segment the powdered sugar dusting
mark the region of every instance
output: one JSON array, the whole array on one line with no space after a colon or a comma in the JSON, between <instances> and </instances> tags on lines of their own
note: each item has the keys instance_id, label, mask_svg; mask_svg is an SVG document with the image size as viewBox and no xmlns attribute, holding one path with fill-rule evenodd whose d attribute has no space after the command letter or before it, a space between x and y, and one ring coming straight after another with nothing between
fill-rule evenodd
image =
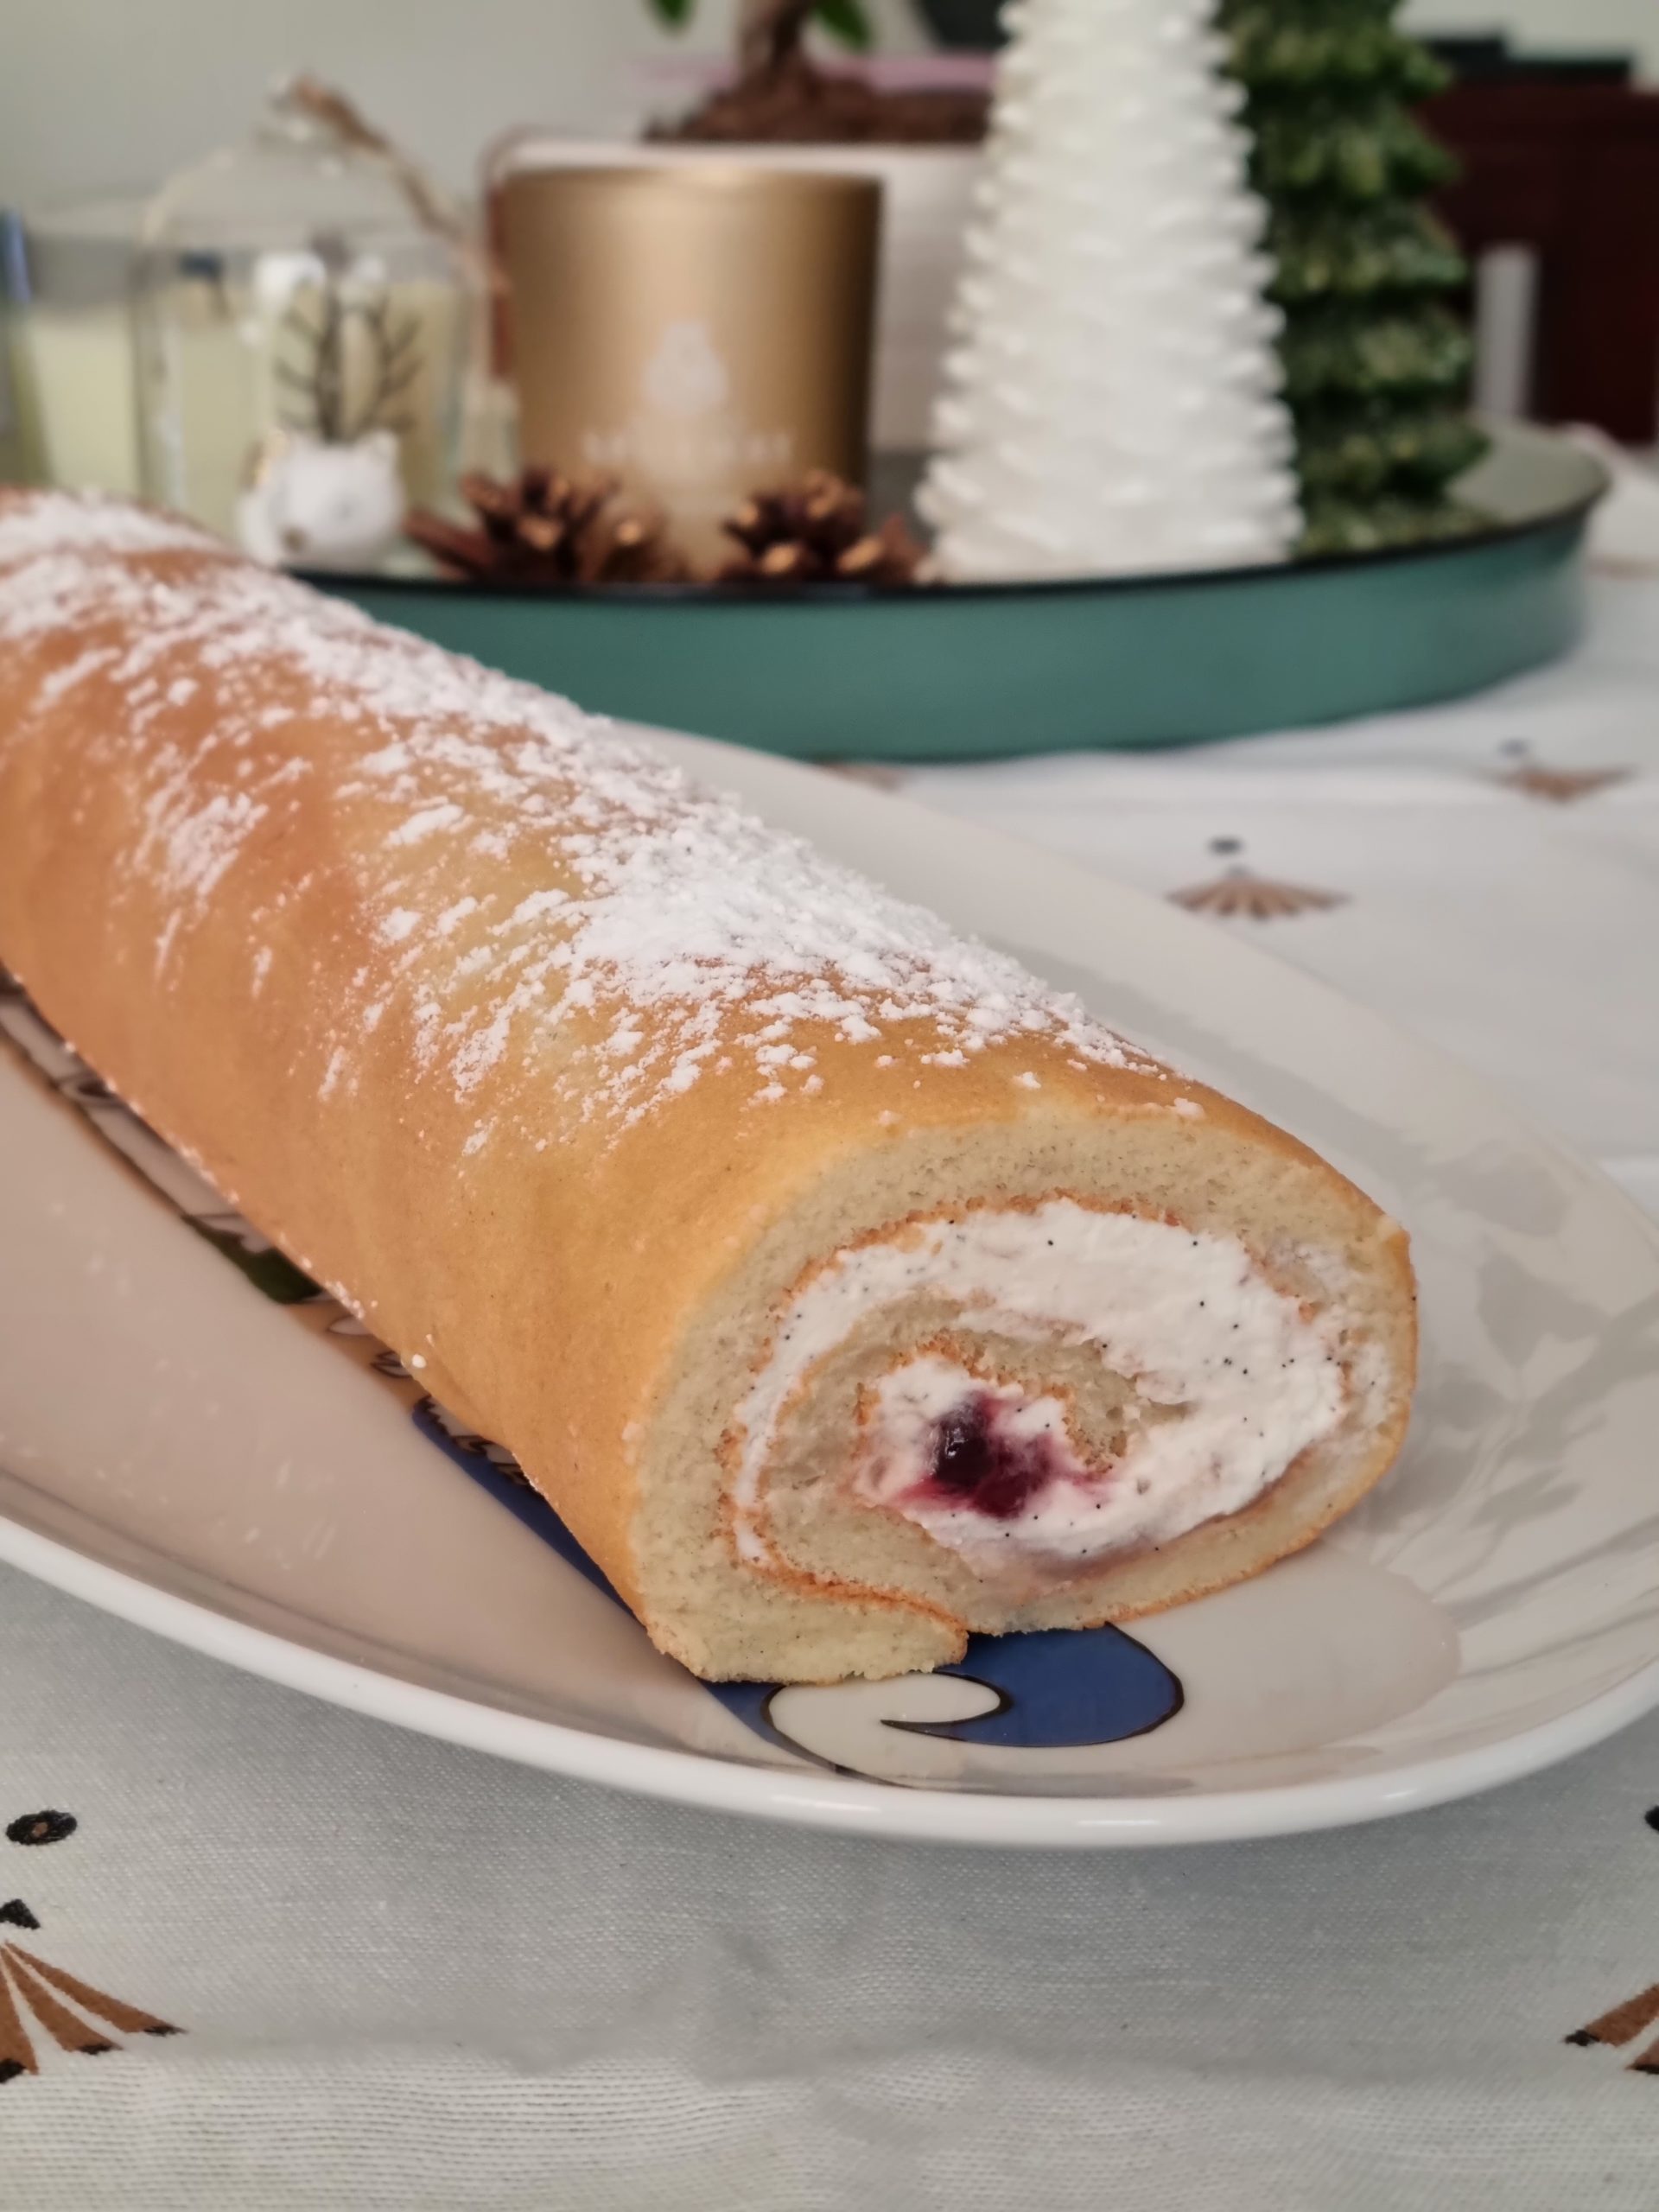
<instances>
[{"instance_id":1,"label":"powdered sugar dusting","mask_svg":"<svg viewBox=\"0 0 1659 2212\"><path fill-rule=\"evenodd\" d=\"M748 1069L756 1106L826 1089L815 1051L827 1035L866 1048L881 1070L958 1069L1007 1039L1053 1037L1078 1064L1163 1072L1020 967L716 797L566 702L441 652L282 577L229 560L171 581L126 556L210 543L182 526L118 505L48 494L0 504L0 640L107 626L121 640L115 655L101 640L47 677L60 693L86 681L119 686L121 766L143 777L146 837L135 865L196 921L262 826L296 818L320 760L327 761L329 806L362 810L379 847L352 886L368 954L323 1054L323 1090L349 1096L365 1042L391 1001L402 1005L420 1077L470 1097L509 1057L537 1066L543 1040L550 1119L599 1117L622 1128L693 1088L712 1067ZM195 675L212 678L211 712L194 711ZM271 706L273 683L303 703L294 714ZM467 1150L489 1141L486 1116Z\"/></svg>"},{"instance_id":2,"label":"powdered sugar dusting","mask_svg":"<svg viewBox=\"0 0 1659 2212\"><path fill-rule=\"evenodd\" d=\"M146 835L138 854L141 865L160 865L171 886L182 896L191 894L204 902L237 857L249 833L266 817L266 808L245 792L215 795L200 805L193 804L182 779L175 777L154 793L143 810Z\"/></svg>"},{"instance_id":3,"label":"powdered sugar dusting","mask_svg":"<svg viewBox=\"0 0 1659 2212\"><path fill-rule=\"evenodd\" d=\"M111 497L55 493L10 500L0 510L0 567L43 554L66 554L82 548L102 554L127 555L175 551L226 550L222 544L204 531L176 517L148 510Z\"/></svg>"}]
</instances>

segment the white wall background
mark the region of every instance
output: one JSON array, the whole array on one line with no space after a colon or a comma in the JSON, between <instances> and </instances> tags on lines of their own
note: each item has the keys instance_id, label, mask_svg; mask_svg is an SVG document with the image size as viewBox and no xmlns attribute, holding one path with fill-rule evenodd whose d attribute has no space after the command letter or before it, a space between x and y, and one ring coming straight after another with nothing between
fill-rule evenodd
<instances>
[{"instance_id":1,"label":"white wall background","mask_svg":"<svg viewBox=\"0 0 1659 2212\"><path fill-rule=\"evenodd\" d=\"M1541 48L1611 49L1640 54L1648 79L1659 80L1659 0L1410 0L1404 20L1412 29L1444 33L1502 29L1520 43Z\"/></svg>"},{"instance_id":2,"label":"white wall background","mask_svg":"<svg viewBox=\"0 0 1659 2212\"><path fill-rule=\"evenodd\" d=\"M503 130L528 122L593 132L632 125L642 111L641 63L726 49L736 0L699 0L694 29L672 38L658 29L645 0L0 0L0 203L151 182L239 133L270 79L304 67L348 92L372 120L455 188L470 185L480 150ZM887 48L924 44L904 0L874 0Z\"/></svg>"},{"instance_id":3,"label":"white wall background","mask_svg":"<svg viewBox=\"0 0 1659 2212\"><path fill-rule=\"evenodd\" d=\"M719 49L729 32L733 0L702 0L696 30L673 44L654 34L643 0L10 0L0 8L0 202L20 203L131 186L143 187L239 133L269 79L304 66L351 92L373 119L457 188L469 184L480 149L500 130L524 121L592 131L624 126L640 111L639 62L652 54ZM1414 0L1409 19L1423 28L1480 29L1500 25L1535 44L1640 49L1649 75L1659 78L1659 0ZM889 48L923 44L904 0L874 0Z\"/></svg>"}]
</instances>

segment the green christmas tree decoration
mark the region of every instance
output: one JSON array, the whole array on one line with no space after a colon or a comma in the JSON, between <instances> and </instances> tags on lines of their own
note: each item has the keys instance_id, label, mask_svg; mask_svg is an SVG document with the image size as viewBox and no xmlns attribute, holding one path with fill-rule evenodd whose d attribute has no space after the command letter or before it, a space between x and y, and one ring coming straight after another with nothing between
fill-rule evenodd
<instances>
[{"instance_id":1,"label":"green christmas tree decoration","mask_svg":"<svg viewBox=\"0 0 1659 2212\"><path fill-rule=\"evenodd\" d=\"M1473 350L1460 309L1469 273L1465 259L1427 200L1455 172L1455 164L1412 117L1411 107L1444 86L1445 73L1427 49L1394 27L1401 0L1221 0L1220 21L1255 143L1252 180L1270 210L1269 245L1278 268L1273 294L1286 317L1281 345L1286 393L1295 423L1309 552L1357 551L1459 534L1476 521L1450 494L1451 482L1478 457L1485 442L1466 411Z\"/></svg>"}]
</instances>

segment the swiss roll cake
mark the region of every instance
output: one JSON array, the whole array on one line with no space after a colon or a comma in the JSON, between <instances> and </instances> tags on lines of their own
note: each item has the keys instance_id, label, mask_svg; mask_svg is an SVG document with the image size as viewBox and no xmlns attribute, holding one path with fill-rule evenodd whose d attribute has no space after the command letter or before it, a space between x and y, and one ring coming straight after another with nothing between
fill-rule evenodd
<instances>
[{"instance_id":1,"label":"swiss roll cake","mask_svg":"<svg viewBox=\"0 0 1659 2212\"><path fill-rule=\"evenodd\" d=\"M1033 974L700 787L607 725L249 563L185 523L114 501L0 493L0 959L102 1077L297 1264L359 1314L452 1412L507 1447L662 1648L706 1678L819 1682L928 1669L961 1658L969 1634L1095 1625L1168 1607L1249 1577L1311 1541L1383 1476L1402 1442L1414 1375L1414 1293L1405 1234L1370 1199L1295 1139L1137 1049Z\"/></svg>"}]
</instances>

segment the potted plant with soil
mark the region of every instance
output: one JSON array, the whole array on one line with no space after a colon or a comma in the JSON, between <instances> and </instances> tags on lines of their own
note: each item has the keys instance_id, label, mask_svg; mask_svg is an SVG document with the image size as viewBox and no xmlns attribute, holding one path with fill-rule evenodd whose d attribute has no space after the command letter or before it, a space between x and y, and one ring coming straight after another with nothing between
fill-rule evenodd
<instances>
[{"instance_id":1,"label":"potted plant with soil","mask_svg":"<svg viewBox=\"0 0 1659 2212\"><path fill-rule=\"evenodd\" d=\"M867 51L872 42L872 28L861 0L744 0L739 16L735 73L733 80L658 136L681 143L784 143L976 146L984 135L988 104L982 92L944 88L906 91L880 89L861 73L822 69L808 52L807 32L819 25L854 51ZM649 0L653 11L664 23L678 29L691 18L696 0Z\"/></svg>"}]
</instances>

